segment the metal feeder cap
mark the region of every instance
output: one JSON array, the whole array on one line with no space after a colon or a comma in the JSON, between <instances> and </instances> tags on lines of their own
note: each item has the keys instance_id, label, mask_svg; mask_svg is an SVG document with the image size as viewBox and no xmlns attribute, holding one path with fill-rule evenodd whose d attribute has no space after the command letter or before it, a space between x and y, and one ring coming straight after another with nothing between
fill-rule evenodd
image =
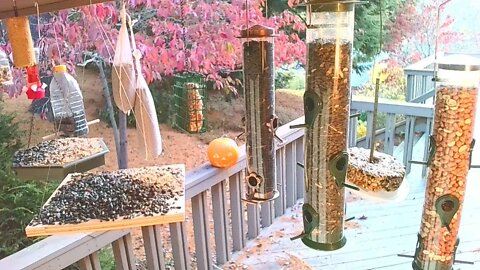
<instances>
[{"instance_id":1,"label":"metal feeder cap","mask_svg":"<svg viewBox=\"0 0 480 270\"><path fill-rule=\"evenodd\" d=\"M438 68L444 70L465 71L480 71L480 58L468 55L462 54L452 54L443 57L439 59Z\"/></svg>"},{"instance_id":2,"label":"metal feeder cap","mask_svg":"<svg viewBox=\"0 0 480 270\"><path fill-rule=\"evenodd\" d=\"M307 1L299 5L304 6L315 6L314 11L315 12L341 12L352 11L354 7L355 4L362 4L366 3L366 1L354 0L307 0Z\"/></svg>"},{"instance_id":3,"label":"metal feeder cap","mask_svg":"<svg viewBox=\"0 0 480 270\"><path fill-rule=\"evenodd\" d=\"M255 38L270 37L274 37L276 36L275 31L274 29L266 26L260 25L255 25L247 29L242 29L240 38Z\"/></svg>"}]
</instances>

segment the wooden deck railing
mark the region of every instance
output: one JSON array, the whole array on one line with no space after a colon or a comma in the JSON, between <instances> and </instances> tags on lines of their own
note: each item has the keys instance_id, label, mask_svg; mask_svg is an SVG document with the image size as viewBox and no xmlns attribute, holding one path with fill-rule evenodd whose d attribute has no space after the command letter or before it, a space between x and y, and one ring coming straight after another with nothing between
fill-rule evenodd
<instances>
[{"instance_id":1,"label":"wooden deck railing","mask_svg":"<svg viewBox=\"0 0 480 270\"><path fill-rule=\"evenodd\" d=\"M290 125L303 123L303 117L279 128L278 134L285 142L277 147L277 172L280 197L273 202L265 203L261 205L247 204L241 200L244 190L244 170L246 166L245 147L241 148L240 158L237 164L227 169L216 169L206 164L187 173L186 178L186 198L192 209L192 219L185 223L169 224L169 240L162 239L162 231L165 235L166 226L152 226L142 228L142 236L145 250L147 269L166 269L166 250L172 250L174 269L213 269L229 260L232 253L243 249L247 240L257 237L261 229L270 226L275 218L280 216L299 199L303 198L304 192L303 170L296 164L303 161L303 129L289 129ZM82 270L87 269L97 270L101 269L98 251L102 248L111 244L117 269L133 270L137 268L133 250L132 238L129 230L96 233L55 236L49 237L0 261L0 269L14 270L19 269L62 269L76 262ZM426 105L404 103L400 104L381 102L378 110L387 114L387 129L385 137L388 152L392 152L394 133L391 128L396 115L405 115L407 123L406 140L405 148L410 148L415 125L415 117L432 118L432 109ZM364 101L353 101L351 110L367 112L367 119L371 122L373 105ZM356 143L356 130L352 128L350 142ZM193 238L189 237L187 226L193 226ZM352 127L356 127L355 119L352 119ZM194 246L194 254L188 247Z\"/></svg>"}]
</instances>

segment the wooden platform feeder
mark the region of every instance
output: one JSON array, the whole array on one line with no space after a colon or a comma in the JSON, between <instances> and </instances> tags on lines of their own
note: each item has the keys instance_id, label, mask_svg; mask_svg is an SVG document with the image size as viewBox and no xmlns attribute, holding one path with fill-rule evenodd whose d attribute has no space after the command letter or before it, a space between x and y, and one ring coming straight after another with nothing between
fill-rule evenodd
<instances>
[{"instance_id":1,"label":"wooden platform feeder","mask_svg":"<svg viewBox=\"0 0 480 270\"><path fill-rule=\"evenodd\" d=\"M113 220L111 219L107 221L98 219L91 219L77 223L64 223L54 222L54 224L42 224L41 220L34 218L30 224L26 228L26 234L28 237L77 233L85 233L89 232L114 230L179 222L185 222L185 166L182 164L159 166L132 169L128 169L109 172L104 172L104 174L112 174L112 177L119 177L124 176L131 177L135 180L149 182L155 181L155 184L168 185L168 189L178 195L166 201L170 208L167 213L145 215L137 213L134 217L119 216ZM86 176L97 175L99 174L69 174L62 182L52 195L42 207L40 212L46 208L53 200L53 199L61 194L62 187L69 184L75 179L79 180ZM85 194L77 194L74 196L81 196L80 201L85 205ZM71 199L72 194L69 193L69 202L73 204L76 198ZM93 195L99 196L97 190L88 191ZM61 210L65 212L78 210L67 209ZM159 198L149 195L154 200ZM104 199L103 197L98 200ZM131 194L125 195L130 196Z\"/></svg>"}]
</instances>

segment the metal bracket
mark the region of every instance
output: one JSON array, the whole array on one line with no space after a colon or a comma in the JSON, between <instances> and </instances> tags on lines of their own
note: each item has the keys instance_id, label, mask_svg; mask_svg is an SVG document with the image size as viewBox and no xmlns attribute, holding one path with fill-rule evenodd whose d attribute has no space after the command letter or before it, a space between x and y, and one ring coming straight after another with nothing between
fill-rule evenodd
<instances>
[{"instance_id":1,"label":"metal bracket","mask_svg":"<svg viewBox=\"0 0 480 270\"><path fill-rule=\"evenodd\" d=\"M447 228L448 231L451 231L450 224L454 216L457 212L460 206L459 199L451 194L447 194L442 196L437 199L435 205L436 211L439 216L442 223L442 226Z\"/></svg>"},{"instance_id":2,"label":"metal bracket","mask_svg":"<svg viewBox=\"0 0 480 270\"><path fill-rule=\"evenodd\" d=\"M471 169L475 169L480 168L480 165L472 165L473 151L475 144L476 140L474 139L473 138L470 146L470 151L469 164L469 168Z\"/></svg>"},{"instance_id":3,"label":"metal bracket","mask_svg":"<svg viewBox=\"0 0 480 270\"><path fill-rule=\"evenodd\" d=\"M354 113L356 114L352 114L351 113L350 118L355 118L361 116L361 113Z\"/></svg>"}]
</instances>

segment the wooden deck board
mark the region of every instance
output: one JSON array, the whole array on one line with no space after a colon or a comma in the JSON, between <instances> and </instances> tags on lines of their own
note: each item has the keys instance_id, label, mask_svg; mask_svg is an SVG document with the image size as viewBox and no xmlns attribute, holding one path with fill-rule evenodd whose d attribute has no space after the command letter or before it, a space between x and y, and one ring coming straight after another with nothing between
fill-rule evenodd
<instances>
[{"instance_id":1,"label":"wooden deck board","mask_svg":"<svg viewBox=\"0 0 480 270\"><path fill-rule=\"evenodd\" d=\"M293 269L285 264L291 256L296 257L313 269L344 270L382 269L395 270L404 270L411 269L412 258L398 257L398 254L413 255L415 248L423 207L425 183L418 175L422 168L415 168L409 176L408 180L411 187L410 193L405 201L393 203L378 203L360 199L347 203L347 217L355 216L354 220L346 223L345 233L347 240L346 246L339 250L330 252L318 251L307 248L300 240L292 241L288 239L302 232L301 202L296 204L293 208L288 210L284 216L277 218L269 228L264 229L256 239L247 243L247 247L241 252L234 254L232 262L238 265L245 265L250 269ZM454 270L469 270L480 269L480 235L478 231L480 224L480 198L477 194L480 189L480 170L476 169L470 172L468 185L459 237L461 241L457 253L457 259L461 260L477 262L477 265L455 264Z\"/></svg>"}]
</instances>

